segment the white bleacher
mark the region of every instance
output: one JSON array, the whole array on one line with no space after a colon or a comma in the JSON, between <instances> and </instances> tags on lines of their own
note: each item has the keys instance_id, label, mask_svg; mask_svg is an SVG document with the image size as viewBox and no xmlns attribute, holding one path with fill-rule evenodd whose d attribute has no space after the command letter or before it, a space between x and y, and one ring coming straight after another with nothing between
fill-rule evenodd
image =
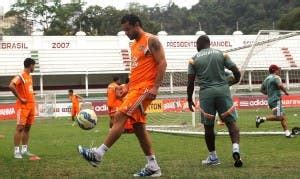
<instances>
[{"instance_id":1,"label":"white bleacher","mask_svg":"<svg viewBox=\"0 0 300 179\"><path fill-rule=\"evenodd\" d=\"M167 70L171 71L174 70L187 70L188 62L188 60L196 54L196 49L178 48L165 48L165 54L167 62Z\"/></svg>"},{"instance_id":2,"label":"white bleacher","mask_svg":"<svg viewBox=\"0 0 300 179\"><path fill-rule=\"evenodd\" d=\"M28 50L12 51L14 50L8 51L1 51L0 49L0 63L1 61L0 70L0 76L10 76L18 74L24 67L23 64L24 59L28 57L30 57L30 51Z\"/></svg>"},{"instance_id":3,"label":"white bleacher","mask_svg":"<svg viewBox=\"0 0 300 179\"><path fill-rule=\"evenodd\" d=\"M284 56L282 52L280 47L276 47L274 48L264 49L264 50L257 53L253 55L248 64L246 70L260 70L258 69L264 70L268 69L268 67L272 64L277 64L283 68L284 69L289 69L290 65ZM229 52L229 54L231 58L237 65L237 66L241 68L246 59L250 49L248 48L246 49L239 50L237 51Z\"/></svg>"},{"instance_id":4,"label":"white bleacher","mask_svg":"<svg viewBox=\"0 0 300 179\"><path fill-rule=\"evenodd\" d=\"M62 74L108 73L110 72L117 73L127 72L124 62L124 55L121 51L128 48L129 41L126 42L127 37L119 37L114 36L88 37L60 37L44 36L42 37L24 37L21 39L16 39L15 41L23 41L27 43L28 49L6 50L0 49L0 76L7 76L14 75L23 69L23 60L27 57L35 55L31 50L37 52L38 64L39 64L37 74L49 75ZM300 35L270 43L272 48L267 48L254 55L247 66L247 70L267 69L270 64L279 64L282 68L291 69L300 67ZM165 47L166 59L168 64L167 71L174 71L178 70L183 71L187 71L188 60L197 52L195 47L168 47L165 40L161 37ZM250 48L245 48L240 50L228 52L232 59L240 68L246 58ZM66 40L70 43L70 49L51 49L53 41L58 42ZM293 68L281 49L287 47L296 65ZM187 37L183 36L177 37L175 36L168 39L183 41L186 37L188 42L195 40L197 36ZM228 37L223 36L221 41L230 39L232 44L238 39L232 36ZM251 41L252 37L243 39ZM12 38L6 42L14 41L14 38ZM237 40L242 42L243 38Z\"/></svg>"},{"instance_id":5,"label":"white bleacher","mask_svg":"<svg viewBox=\"0 0 300 179\"><path fill-rule=\"evenodd\" d=\"M39 50L38 58L39 58L40 69L41 73L46 74L69 73L82 73L89 72L87 73L100 72L110 72L114 71L116 72L125 71L125 67L123 63L120 49L116 48L114 49L81 49L75 50L77 49L59 50Z\"/></svg>"},{"instance_id":6,"label":"white bleacher","mask_svg":"<svg viewBox=\"0 0 300 179\"><path fill-rule=\"evenodd\" d=\"M294 61L300 66L300 36L296 36L290 39L292 40L287 44L286 45L286 46L290 52Z\"/></svg>"}]
</instances>

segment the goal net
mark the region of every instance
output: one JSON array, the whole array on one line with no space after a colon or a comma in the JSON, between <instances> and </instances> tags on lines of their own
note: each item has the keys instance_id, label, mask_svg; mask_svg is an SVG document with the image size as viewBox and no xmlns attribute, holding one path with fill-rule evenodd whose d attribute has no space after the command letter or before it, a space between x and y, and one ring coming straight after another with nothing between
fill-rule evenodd
<instances>
[{"instance_id":1,"label":"goal net","mask_svg":"<svg viewBox=\"0 0 300 179\"><path fill-rule=\"evenodd\" d=\"M48 93L44 94L39 94L35 96L36 98L37 106L37 110L36 117L43 118L54 118L56 117L55 113L56 105L56 94L54 93Z\"/></svg>"},{"instance_id":2,"label":"goal net","mask_svg":"<svg viewBox=\"0 0 300 179\"><path fill-rule=\"evenodd\" d=\"M268 125L264 128L255 129L255 120L256 115L266 115L271 113L267 107L267 102L266 97L262 95L259 91L261 83L268 76L268 67L272 64L276 64L282 68L281 76L284 84L292 93L296 93L299 89L300 74L299 72L300 58L300 31L288 31L260 30L252 44L243 46L225 51L238 66L241 72L241 79L239 83L231 87L232 94L237 111L239 115L238 124L242 134L281 134L283 133L279 123ZM189 110L186 98L187 71L179 71L177 72L168 72L160 89L160 93L157 100L153 102L147 112L148 122L149 120L148 129L150 131L180 134L204 134L204 129L200 123L199 104L198 95L200 90L195 86L195 94L196 112L192 114ZM217 125L216 121L216 133L227 135L227 128L223 125ZM300 112L296 109L290 113L296 117Z\"/></svg>"}]
</instances>

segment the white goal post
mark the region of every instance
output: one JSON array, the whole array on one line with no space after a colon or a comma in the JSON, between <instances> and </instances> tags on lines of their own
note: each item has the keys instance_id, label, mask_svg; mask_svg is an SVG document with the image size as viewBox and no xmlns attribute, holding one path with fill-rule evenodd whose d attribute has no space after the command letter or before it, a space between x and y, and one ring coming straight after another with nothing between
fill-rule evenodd
<instances>
[{"instance_id":1,"label":"white goal post","mask_svg":"<svg viewBox=\"0 0 300 179\"><path fill-rule=\"evenodd\" d=\"M55 113L56 107L56 94L54 93L46 93L42 94L39 94L35 95L36 99L37 106L37 110L36 117L41 118L54 118L56 117Z\"/></svg>"}]
</instances>

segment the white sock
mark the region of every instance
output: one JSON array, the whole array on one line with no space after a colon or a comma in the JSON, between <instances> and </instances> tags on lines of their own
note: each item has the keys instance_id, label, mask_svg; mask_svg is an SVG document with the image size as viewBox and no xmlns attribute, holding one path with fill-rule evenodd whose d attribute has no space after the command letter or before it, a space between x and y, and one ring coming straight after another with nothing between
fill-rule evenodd
<instances>
[{"instance_id":1,"label":"white sock","mask_svg":"<svg viewBox=\"0 0 300 179\"><path fill-rule=\"evenodd\" d=\"M289 136L290 135L290 131L288 130L286 130L284 131L286 136Z\"/></svg>"},{"instance_id":2,"label":"white sock","mask_svg":"<svg viewBox=\"0 0 300 179\"><path fill-rule=\"evenodd\" d=\"M22 146L21 151L22 153L27 152L27 150L28 146L26 145L22 145L21 148Z\"/></svg>"},{"instance_id":3,"label":"white sock","mask_svg":"<svg viewBox=\"0 0 300 179\"><path fill-rule=\"evenodd\" d=\"M210 152L209 153L209 154L212 160L216 159L217 157L216 151L212 151Z\"/></svg>"},{"instance_id":4,"label":"white sock","mask_svg":"<svg viewBox=\"0 0 300 179\"><path fill-rule=\"evenodd\" d=\"M146 158L148 162L148 168L149 166L152 170L156 170L160 168L159 167L155 157L155 155L149 155L151 156L146 156Z\"/></svg>"},{"instance_id":5,"label":"white sock","mask_svg":"<svg viewBox=\"0 0 300 179\"><path fill-rule=\"evenodd\" d=\"M15 148L15 153L20 153L20 149L19 146L15 146L14 150Z\"/></svg>"},{"instance_id":6,"label":"white sock","mask_svg":"<svg viewBox=\"0 0 300 179\"><path fill-rule=\"evenodd\" d=\"M102 157L108 150L109 148L105 145L104 144L100 145L95 151L96 157L99 161Z\"/></svg>"},{"instance_id":7,"label":"white sock","mask_svg":"<svg viewBox=\"0 0 300 179\"><path fill-rule=\"evenodd\" d=\"M236 152L240 153L239 152L239 144L237 143L233 143L232 145L232 149L233 153Z\"/></svg>"}]
</instances>

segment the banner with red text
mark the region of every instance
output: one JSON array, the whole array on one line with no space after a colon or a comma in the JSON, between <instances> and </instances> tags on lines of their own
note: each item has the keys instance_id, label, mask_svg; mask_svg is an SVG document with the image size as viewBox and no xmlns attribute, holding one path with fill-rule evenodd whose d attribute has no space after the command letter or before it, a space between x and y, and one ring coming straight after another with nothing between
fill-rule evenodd
<instances>
[{"instance_id":1,"label":"banner with red text","mask_svg":"<svg viewBox=\"0 0 300 179\"><path fill-rule=\"evenodd\" d=\"M0 104L0 120L3 120L16 119L16 115L15 104Z\"/></svg>"}]
</instances>

